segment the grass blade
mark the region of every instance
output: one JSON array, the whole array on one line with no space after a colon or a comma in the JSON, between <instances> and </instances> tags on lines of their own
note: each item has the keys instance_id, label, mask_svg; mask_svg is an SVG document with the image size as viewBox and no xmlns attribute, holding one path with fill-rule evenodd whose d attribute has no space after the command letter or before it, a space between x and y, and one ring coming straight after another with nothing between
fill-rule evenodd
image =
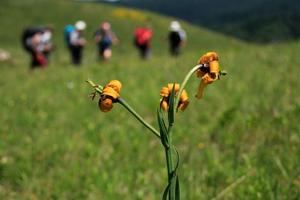
<instances>
[{"instance_id":1,"label":"grass blade","mask_svg":"<svg viewBox=\"0 0 300 200\"><path fill-rule=\"evenodd\" d=\"M163 195L162 200L167 200L170 188L170 185L168 184L164 191Z\"/></svg>"},{"instance_id":2,"label":"grass blade","mask_svg":"<svg viewBox=\"0 0 300 200\"><path fill-rule=\"evenodd\" d=\"M175 113L174 110L175 94L175 84L173 84L172 92L171 93L169 97L169 101L168 104L169 102L168 116L169 126L172 126L174 122L174 117Z\"/></svg>"},{"instance_id":3,"label":"grass blade","mask_svg":"<svg viewBox=\"0 0 300 200\"><path fill-rule=\"evenodd\" d=\"M157 118L160 131L161 138L160 136L160 138L163 145L167 148L169 148L168 133L168 131L164 121L163 115L160 109L158 109L157 112Z\"/></svg>"},{"instance_id":4,"label":"grass blade","mask_svg":"<svg viewBox=\"0 0 300 200\"><path fill-rule=\"evenodd\" d=\"M178 174L176 180L175 194L175 198L176 200L180 200L180 186Z\"/></svg>"}]
</instances>

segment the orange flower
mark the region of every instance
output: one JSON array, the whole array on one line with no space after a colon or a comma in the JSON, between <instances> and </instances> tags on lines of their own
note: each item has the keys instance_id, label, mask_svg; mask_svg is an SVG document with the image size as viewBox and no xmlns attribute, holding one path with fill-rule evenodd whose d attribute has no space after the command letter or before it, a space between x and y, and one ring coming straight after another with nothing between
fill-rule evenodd
<instances>
[{"instance_id":1,"label":"orange flower","mask_svg":"<svg viewBox=\"0 0 300 200\"><path fill-rule=\"evenodd\" d=\"M160 92L160 96L162 97L160 104L161 108L166 111L169 107L168 103L169 101L169 97L173 89L173 85L174 85L175 95L179 92L180 86L178 83L174 84L169 83L167 86L163 87L162 88ZM177 108L182 110L183 111L185 110L189 103L188 99L188 95L186 91L184 89L181 94L179 102Z\"/></svg>"},{"instance_id":2,"label":"orange flower","mask_svg":"<svg viewBox=\"0 0 300 200\"><path fill-rule=\"evenodd\" d=\"M216 52L207 52L207 53L200 57L199 61L197 62L200 64L206 64L213 61L217 61L219 60L218 55Z\"/></svg>"},{"instance_id":3,"label":"orange flower","mask_svg":"<svg viewBox=\"0 0 300 200\"><path fill-rule=\"evenodd\" d=\"M196 95L197 98L200 99L202 98L204 89L207 85L212 83L218 79L219 79L220 71L219 63L218 60L219 60L218 56L216 52L209 52L201 56L201 57L198 62L201 65L197 72L197 77L201 78L201 81L199 85L197 94Z\"/></svg>"},{"instance_id":4,"label":"orange flower","mask_svg":"<svg viewBox=\"0 0 300 200\"><path fill-rule=\"evenodd\" d=\"M110 111L113 107L113 103L115 103L117 99L118 98L120 97L120 93L122 85L120 81L116 80L112 80L104 87L100 98L98 103L99 107L102 112L106 112Z\"/></svg>"}]
</instances>

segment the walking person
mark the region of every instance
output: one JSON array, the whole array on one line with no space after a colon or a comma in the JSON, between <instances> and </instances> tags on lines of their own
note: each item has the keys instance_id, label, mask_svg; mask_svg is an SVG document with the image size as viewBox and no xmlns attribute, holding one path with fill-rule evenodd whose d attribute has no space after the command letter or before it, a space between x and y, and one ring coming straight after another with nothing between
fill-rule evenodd
<instances>
[{"instance_id":1,"label":"walking person","mask_svg":"<svg viewBox=\"0 0 300 200\"><path fill-rule=\"evenodd\" d=\"M44 68L47 66L48 62L47 55L50 55L49 54L52 49L52 44L51 40L52 36L48 34L46 29L45 28L33 27L27 27L23 32L22 36L22 40L23 48L30 54L31 58L31 62L30 67L31 69L40 68Z\"/></svg>"},{"instance_id":2,"label":"walking person","mask_svg":"<svg viewBox=\"0 0 300 200\"><path fill-rule=\"evenodd\" d=\"M152 29L148 26L146 27L139 27L135 29L134 35L134 39L135 45L138 49L142 58L144 59L148 59L150 55L150 51L151 45L150 43L153 35L153 33Z\"/></svg>"},{"instance_id":3,"label":"walking person","mask_svg":"<svg viewBox=\"0 0 300 200\"><path fill-rule=\"evenodd\" d=\"M82 57L84 46L86 45L86 41L84 37L83 36L83 31L84 31L86 27L86 23L83 21L77 21L75 25L75 29L69 33L69 48L71 56L71 61L74 65L78 66L82 64Z\"/></svg>"},{"instance_id":4,"label":"walking person","mask_svg":"<svg viewBox=\"0 0 300 200\"><path fill-rule=\"evenodd\" d=\"M95 32L94 37L94 39L97 45L98 51L98 56L105 61L109 60L110 59L112 55L112 51L111 46L117 43L118 43L118 39L114 33L112 32L110 23L108 22L103 22L99 27L99 29Z\"/></svg>"},{"instance_id":5,"label":"walking person","mask_svg":"<svg viewBox=\"0 0 300 200\"><path fill-rule=\"evenodd\" d=\"M172 21L170 25L170 31L168 36L170 52L172 56L178 56L180 53L181 48L185 45L186 41L186 34L184 30L181 27L180 23L177 21Z\"/></svg>"}]
</instances>

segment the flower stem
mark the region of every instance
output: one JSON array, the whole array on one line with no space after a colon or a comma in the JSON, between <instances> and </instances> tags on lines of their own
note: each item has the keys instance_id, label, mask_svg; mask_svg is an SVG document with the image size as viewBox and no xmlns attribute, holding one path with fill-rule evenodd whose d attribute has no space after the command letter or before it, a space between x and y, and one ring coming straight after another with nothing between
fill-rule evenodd
<instances>
[{"instance_id":1,"label":"flower stem","mask_svg":"<svg viewBox=\"0 0 300 200\"><path fill-rule=\"evenodd\" d=\"M190 78L193 74L195 72L199 69L200 65L197 65L191 69L184 79L180 86L180 89L177 95L175 100L175 104L173 105L177 105L173 108L177 109L177 106L179 102L180 97L185 87L185 86Z\"/></svg>"},{"instance_id":2,"label":"flower stem","mask_svg":"<svg viewBox=\"0 0 300 200\"><path fill-rule=\"evenodd\" d=\"M175 200L175 183L173 179L174 167L173 154L172 149L173 151L172 136L171 132L172 128L172 125L170 125L168 129L169 143L169 148L165 149L166 153L167 167L168 171L168 175L169 191L169 200Z\"/></svg>"},{"instance_id":3,"label":"flower stem","mask_svg":"<svg viewBox=\"0 0 300 200\"><path fill-rule=\"evenodd\" d=\"M100 94L102 93L103 87L99 85L96 85L93 81L89 80L85 81L90 84L94 89L96 91Z\"/></svg>"},{"instance_id":4,"label":"flower stem","mask_svg":"<svg viewBox=\"0 0 300 200\"><path fill-rule=\"evenodd\" d=\"M152 126L143 119L132 107L128 105L128 104L124 99L120 98L118 98L118 102L126 109L141 123L153 133L156 137L160 138L160 133Z\"/></svg>"},{"instance_id":5,"label":"flower stem","mask_svg":"<svg viewBox=\"0 0 300 200\"><path fill-rule=\"evenodd\" d=\"M143 119L134 109L130 106L129 105L124 99L120 98L118 98L117 101L126 109L141 123L153 133L156 137L160 138L160 133L152 126ZM89 80L85 81L90 84L94 89L97 92L101 95L102 93L103 87L99 85L96 85L93 81Z\"/></svg>"}]
</instances>

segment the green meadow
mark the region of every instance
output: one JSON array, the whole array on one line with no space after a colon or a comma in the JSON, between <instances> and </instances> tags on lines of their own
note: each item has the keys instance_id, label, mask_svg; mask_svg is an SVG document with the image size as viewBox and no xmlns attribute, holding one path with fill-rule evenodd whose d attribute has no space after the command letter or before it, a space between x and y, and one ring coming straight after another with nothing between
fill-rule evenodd
<instances>
[{"instance_id":1,"label":"green meadow","mask_svg":"<svg viewBox=\"0 0 300 200\"><path fill-rule=\"evenodd\" d=\"M89 95L93 89L84 81L89 78L102 86L112 79L119 79L123 85L121 96L154 127L158 127L156 120L156 110L159 105L161 87L169 83L182 81L186 73L196 64L199 57L207 51L217 51L220 57L220 67L229 74L206 88L203 100L197 100L194 96L200 81L195 75L189 82L186 88L190 98L190 106L183 112L178 112L174 129L174 143L180 154L181 162L179 174L181 181L182 199L187 200L210 199L281 199L285 200L300 199L300 42L296 41L262 46L243 42L181 21L189 40L181 56L174 58L169 55L166 37L171 18L148 12L127 9L92 3L77 3L65 0L9 0L2 0L0 8L0 48L11 53L11 59L0 63L0 199L7 200L86 199L121 200L151 200L160 199L167 182L164 151L159 140L133 118L122 106L115 104L111 112L103 113L99 111L97 100L91 101ZM55 29L54 36L55 50L50 58L51 63L47 69L29 71L29 56L22 48L20 38L23 28L29 25L45 25L50 23ZM86 21L87 27L85 34L88 43L84 51L83 65L78 68L71 65L69 55L63 40L63 29L66 24L74 23L80 19ZM112 59L107 63L98 62L96 55L96 47L92 38L93 32L104 19L110 21L113 29L120 41L118 45L114 46ZM152 46L152 57L147 61L141 60L133 44L133 33L135 26L150 24L154 31Z\"/></svg>"}]
</instances>

